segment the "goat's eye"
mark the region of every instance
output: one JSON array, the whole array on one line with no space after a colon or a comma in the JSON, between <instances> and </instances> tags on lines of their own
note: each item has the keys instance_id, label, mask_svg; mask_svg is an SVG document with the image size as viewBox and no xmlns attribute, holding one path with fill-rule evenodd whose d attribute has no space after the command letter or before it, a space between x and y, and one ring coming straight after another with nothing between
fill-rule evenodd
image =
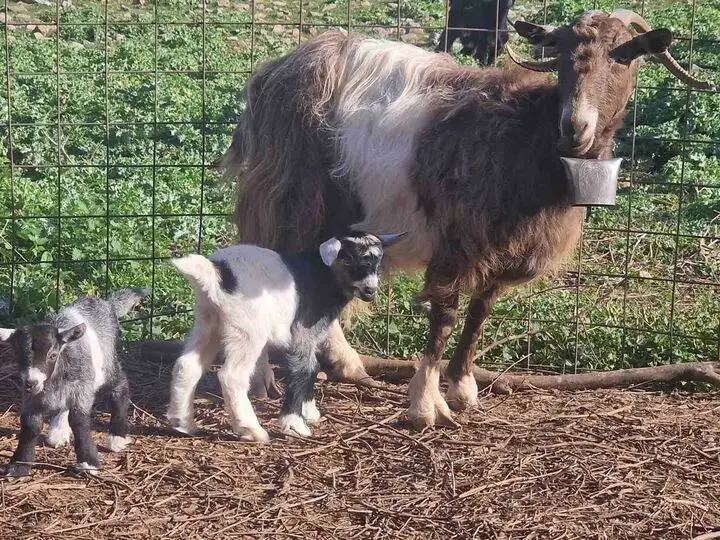
<instances>
[{"instance_id":1,"label":"goat's eye","mask_svg":"<svg viewBox=\"0 0 720 540\"><path fill-rule=\"evenodd\" d=\"M53 352L49 354L49 358L52 362L53 361L57 360L58 356L58 354L54 352Z\"/></svg>"}]
</instances>

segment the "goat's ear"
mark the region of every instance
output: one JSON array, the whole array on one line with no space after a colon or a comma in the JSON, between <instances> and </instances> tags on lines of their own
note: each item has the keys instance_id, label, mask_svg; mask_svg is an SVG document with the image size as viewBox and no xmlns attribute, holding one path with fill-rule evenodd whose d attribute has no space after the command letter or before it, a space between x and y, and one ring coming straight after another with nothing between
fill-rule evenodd
<instances>
[{"instance_id":1,"label":"goat's ear","mask_svg":"<svg viewBox=\"0 0 720 540\"><path fill-rule=\"evenodd\" d=\"M556 43L555 35L552 27L546 27L523 21L515 21L512 25L520 36L526 39L533 45L554 46Z\"/></svg>"},{"instance_id":2,"label":"goat's ear","mask_svg":"<svg viewBox=\"0 0 720 540\"><path fill-rule=\"evenodd\" d=\"M392 234L378 235L378 239L381 241L383 248L389 247L395 244L405 237L408 233L407 231L400 233L396 234Z\"/></svg>"},{"instance_id":3,"label":"goat's ear","mask_svg":"<svg viewBox=\"0 0 720 540\"><path fill-rule=\"evenodd\" d=\"M58 331L58 341L63 344L67 344L80 338L85 334L86 328L85 323L81 323L69 329Z\"/></svg>"},{"instance_id":4,"label":"goat's ear","mask_svg":"<svg viewBox=\"0 0 720 540\"><path fill-rule=\"evenodd\" d=\"M628 64L640 56L647 54L657 54L665 52L669 47L672 41L672 34L670 30L662 28L643 33L638 35L629 41L615 48L610 54L614 61L623 64Z\"/></svg>"},{"instance_id":5,"label":"goat's ear","mask_svg":"<svg viewBox=\"0 0 720 540\"><path fill-rule=\"evenodd\" d=\"M329 267L334 263L340 251L341 247L341 242L337 238L333 237L320 245L319 250L322 261Z\"/></svg>"},{"instance_id":6,"label":"goat's ear","mask_svg":"<svg viewBox=\"0 0 720 540\"><path fill-rule=\"evenodd\" d=\"M7 341L15 334L16 330L17 329L10 329L0 328L0 341Z\"/></svg>"}]
</instances>

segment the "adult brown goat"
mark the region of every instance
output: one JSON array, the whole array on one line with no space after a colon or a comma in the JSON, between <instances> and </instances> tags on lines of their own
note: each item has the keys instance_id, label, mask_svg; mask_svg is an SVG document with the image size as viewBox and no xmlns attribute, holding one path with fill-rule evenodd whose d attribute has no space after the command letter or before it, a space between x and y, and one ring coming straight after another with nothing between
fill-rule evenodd
<instances>
[{"instance_id":1,"label":"adult brown goat","mask_svg":"<svg viewBox=\"0 0 720 540\"><path fill-rule=\"evenodd\" d=\"M693 86L708 87L685 72L667 52L672 36L667 29L652 30L639 15L622 9L609 14L588 11L570 25L553 29L523 22L513 25L521 36L556 53L556 57L541 63L516 60L523 68L483 69L458 66L448 55L427 52L413 46L330 31L263 66L249 79L246 89L247 106L223 161L229 176L240 180L235 218L242 240L281 250L308 249L349 227L381 233L410 232L406 239L385 253L385 269L425 269L425 286L418 299L431 305L429 340L421 366L410 384L410 419L418 426L454 421L439 388L439 362L456 319L460 291L470 292L471 300L460 342L447 370L449 404L458 409L477 403L477 387L471 371L481 326L499 295L508 287L527 282L557 266L574 247L580 234L584 210L569 204L569 186L559 157L611 158L613 136L623 120L641 55L655 54L676 77ZM324 356L344 377L364 376L363 366L336 323L324 347ZM557 84L535 72L559 71Z\"/></svg>"}]
</instances>

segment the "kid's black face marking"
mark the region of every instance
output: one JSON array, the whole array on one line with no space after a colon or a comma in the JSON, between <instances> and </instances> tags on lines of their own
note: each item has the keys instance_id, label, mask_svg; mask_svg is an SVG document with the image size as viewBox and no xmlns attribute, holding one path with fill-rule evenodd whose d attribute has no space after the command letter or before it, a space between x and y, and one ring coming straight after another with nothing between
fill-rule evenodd
<instances>
[{"instance_id":1,"label":"kid's black face marking","mask_svg":"<svg viewBox=\"0 0 720 540\"><path fill-rule=\"evenodd\" d=\"M339 249L331 267L336 279L348 296L357 297L365 301L371 301L376 293L379 286L379 277L384 249L400 241L406 234L377 235L355 231L338 237L334 241L339 243Z\"/></svg>"},{"instance_id":2,"label":"kid's black face marking","mask_svg":"<svg viewBox=\"0 0 720 540\"><path fill-rule=\"evenodd\" d=\"M339 238L341 247L335 262L333 263L332 268L337 280L348 294L359 298L366 302L373 299L379 285L379 274L383 251L381 241L373 235L346 235Z\"/></svg>"},{"instance_id":3,"label":"kid's black face marking","mask_svg":"<svg viewBox=\"0 0 720 540\"><path fill-rule=\"evenodd\" d=\"M52 376L57 361L64 345L83 336L85 331L85 325L81 324L62 331L51 325L39 324L28 327L19 328L10 338L17 352L18 367L27 392L37 394L43 390L45 381Z\"/></svg>"}]
</instances>

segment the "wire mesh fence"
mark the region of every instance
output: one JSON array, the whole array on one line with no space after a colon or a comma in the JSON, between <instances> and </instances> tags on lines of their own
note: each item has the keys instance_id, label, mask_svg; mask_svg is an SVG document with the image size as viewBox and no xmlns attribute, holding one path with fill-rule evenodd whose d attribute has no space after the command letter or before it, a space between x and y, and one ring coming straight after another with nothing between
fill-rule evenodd
<instances>
[{"instance_id":1,"label":"wire mesh fence","mask_svg":"<svg viewBox=\"0 0 720 540\"><path fill-rule=\"evenodd\" d=\"M375 0L136 1L35 1L4 4L0 62L0 134L4 156L0 169L0 323L4 325L30 320L84 293L101 294L119 286L149 286L153 292L137 318L124 324L126 339L182 338L191 323L192 296L189 287L166 260L195 250L208 254L231 241L232 186L221 183L214 163L227 147L236 119L242 110L241 89L255 66L334 26L432 49L446 25L449 4L434 0L384 2ZM507 335L523 334L488 353L482 361L566 370L605 369L679 361L719 359L720 351L720 98L716 92L687 90L652 60L642 68L624 127L616 139L616 156L625 157L617 208L592 210L576 255L562 272L511 292L499 302L485 328L485 343ZM704 77L718 82L720 15L716 2L532 0L514 2L509 16L547 24L566 23L587 9L631 8L643 14L654 27L667 26L674 31L673 55L685 66L694 65ZM406 356L424 348L426 321L412 300L422 277L402 276L390 283L370 316L355 321L349 332L354 345L368 352ZM493 1L497 15L489 28L474 29L499 44L500 7ZM454 55L464 64L475 60L457 53L456 45Z\"/></svg>"}]
</instances>

